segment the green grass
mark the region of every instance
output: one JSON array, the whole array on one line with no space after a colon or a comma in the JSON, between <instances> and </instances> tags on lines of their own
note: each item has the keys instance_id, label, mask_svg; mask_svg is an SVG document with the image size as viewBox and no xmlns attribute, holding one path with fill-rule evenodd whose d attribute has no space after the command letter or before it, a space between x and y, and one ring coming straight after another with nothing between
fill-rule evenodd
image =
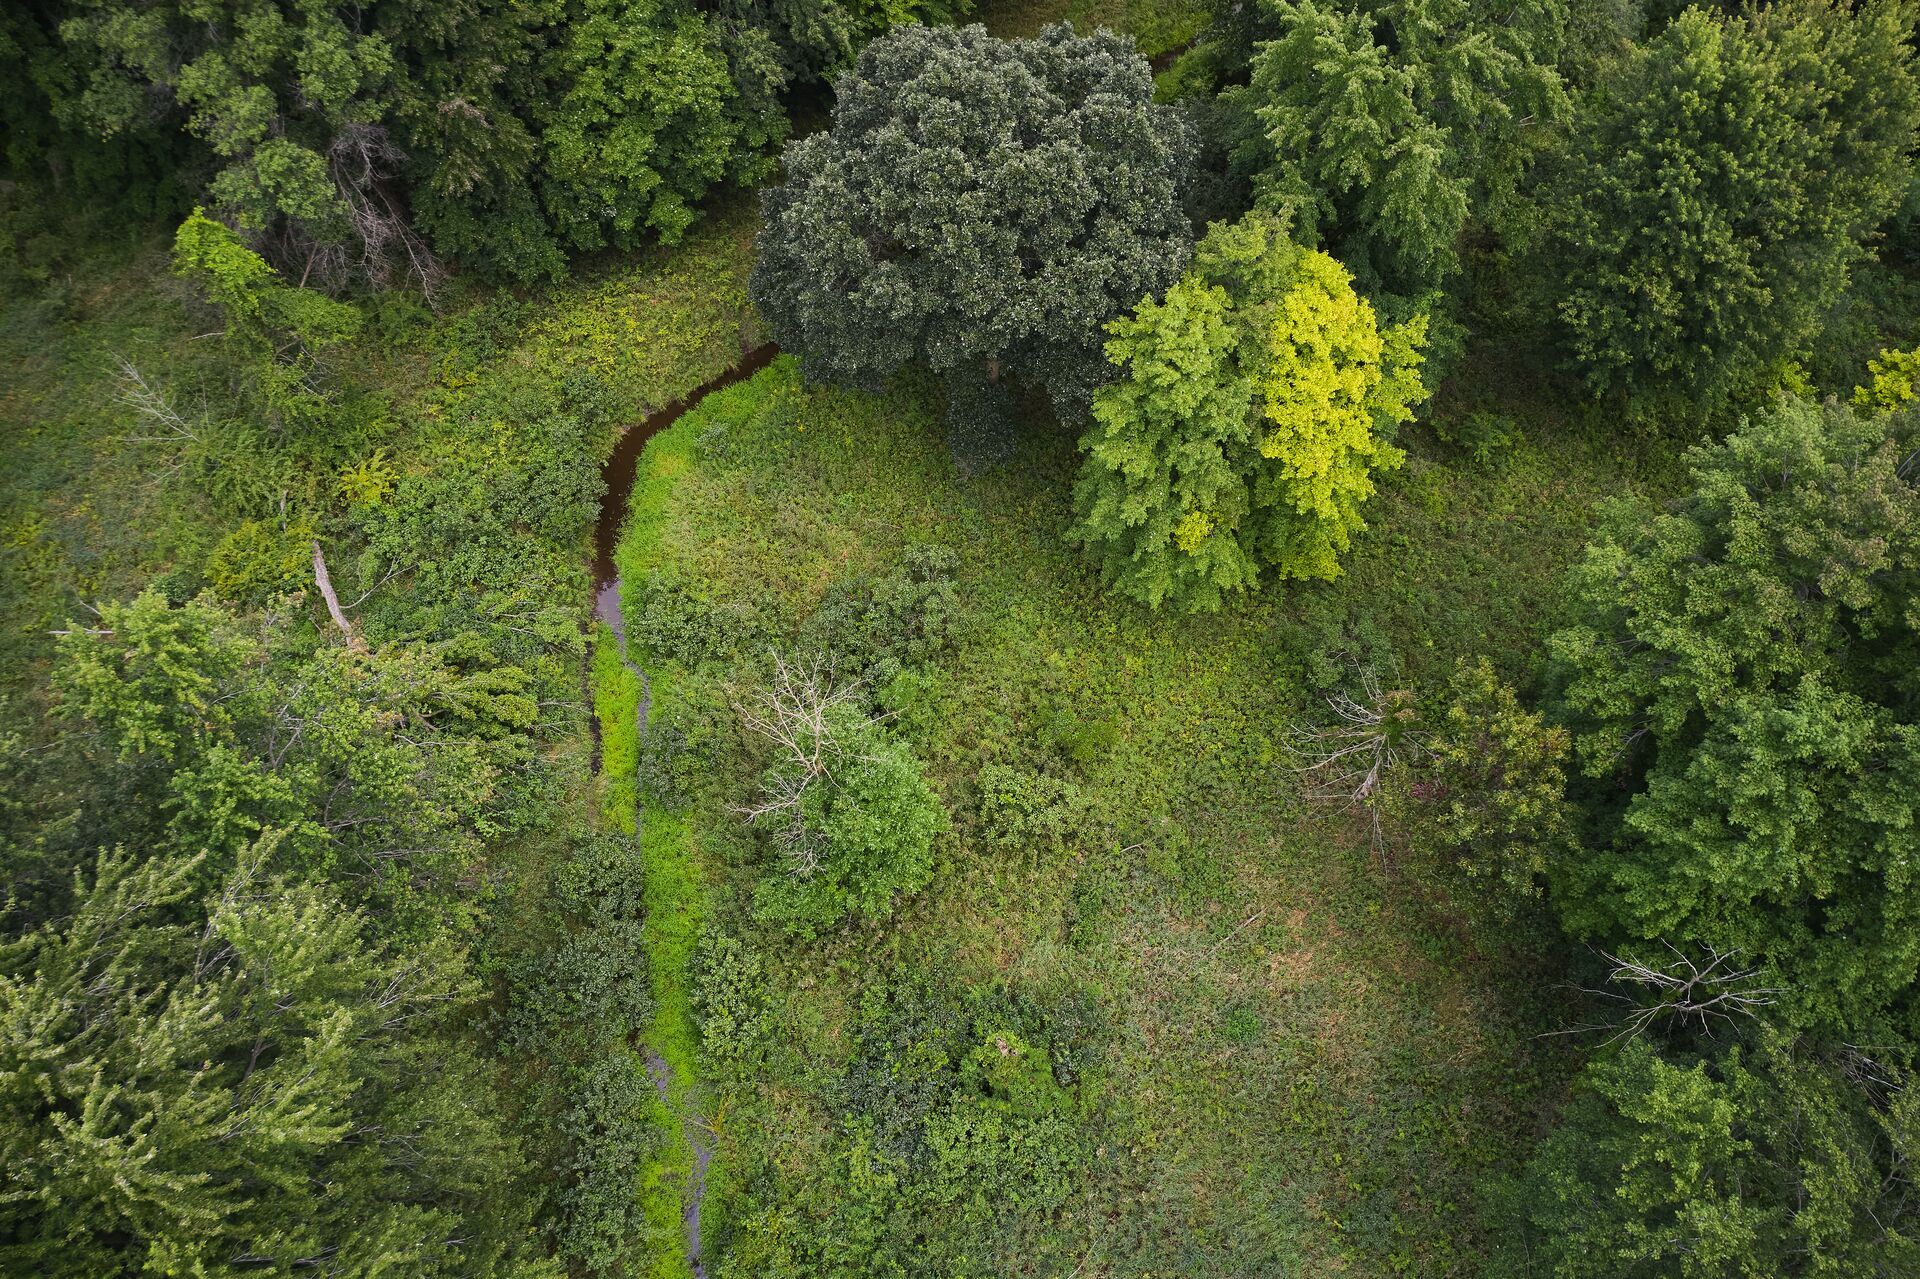
<instances>
[{"instance_id":1,"label":"green grass","mask_svg":"<svg viewBox=\"0 0 1920 1279\"><path fill-rule=\"evenodd\" d=\"M645 934L655 1014L645 1042L668 1067L672 1081L668 1102L675 1113L668 1164L650 1184L674 1186L676 1229L650 1259L651 1273L672 1274L688 1269L678 1224L679 1189L691 1175L694 1157L677 1116L701 1114L699 1039L692 1008L689 966L706 915L705 886L696 833L683 815L653 804L637 810L633 779L637 753L618 757L603 749L603 783L609 804L624 803L624 811L609 813L609 820L639 829L646 880ZM636 583L656 560L666 503L676 480L689 465L693 424L684 421L648 441L637 466L627 519L615 557L624 584ZM649 673L652 718L673 703L676 691L672 671L636 642L628 656ZM709 1238L724 1214L725 1176L713 1165L703 1205L703 1231ZM631 708L626 709L628 725L634 724ZM622 608L631 607L631 589ZM632 678L616 664L620 676Z\"/></svg>"},{"instance_id":2,"label":"green grass","mask_svg":"<svg viewBox=\"0 0 1920 1279\"><path fill-rule=\"evenodd\" d=\"M1196 38L1208 23L1211 7L1201 0L1052 0L985 0L971 16L995 35L1006 38L1034 35L1046 25L1067 21L1083 34L1101 26L1133 35L1142 53L1150 58L1182 47Z\"/></svg>"},{"instance_id":3,"label":"green grass","mask_svg":"<svg viewBox=\"0 0 1920 1279\"><path fill-rule=\"evenodd\" d=\"M736 734L713 730L696 803L665 826L674 874L700 878L707 908L763 951L783 1006L772 1067L717 1081L726 1109L720 1161L741 1186L732 1215L747 1219L823 1172L850 1003L861 986L914 967L958 983L1091 992L1113 1026L1097 1086L1110 1138L1061 1221L1022 1227L1033 1274L1470 1274L1485 1240L1481 1188L1519 1155L1572 1060L1554 1042L1532 1039L1557 1013L1532 991L1544 979L1515 957L1483 953L1379 864L1355 818L1306 806L1288 769L1283 738L1317 703L1315 672L1340 663L1328 653L1358 634L1401 656L1410 679L1437 682L1458 656L1483 651L1524 674L1553 615L1560 573L1579 551L1594 502L1639 482L1646 460L1534 422L1534 435L1488 468L1420 457L1386 482L1342 581L1312 588L1270 588L1245 606L1205 619L1150 613L1109 599L1065 545L1071 442L1050 427L1016 463L969 482L954 478L927 400L911 385L872 397L803 387L785 361L689 416L649 449L621 562L630 590L648 568L677 575L723 617L761 616L790 631L838 578L885 569L911 541L957 550L965 636L956 654L893 689L897 719L959 823L931 888L882 925L854 925L812 944L790 943L745 919L745 897L767 864L730 809L748 793L754 769ZM971 782L984 763L1038 761L1067 770L1091 797L1097 818L1062 859L1005 858L978 843ZM644 659L655 676L656 717L682 710L724 723L737 668ZM688 933L672 929L663 1009Z\"/></svg>"}]
</instances>

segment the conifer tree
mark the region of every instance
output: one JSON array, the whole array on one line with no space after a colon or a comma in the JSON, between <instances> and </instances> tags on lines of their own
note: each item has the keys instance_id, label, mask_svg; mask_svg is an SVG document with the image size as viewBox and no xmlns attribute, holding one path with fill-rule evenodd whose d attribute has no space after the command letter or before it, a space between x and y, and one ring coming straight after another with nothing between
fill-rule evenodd
<instances>
[{"instance_id":1,"label":"conifer tree","mask_svg":"<svg viewBox=\"0 0 1920 1279\"><path fill-rule=\"evenodd\" d=\"M1910 10L1899 4L1785 0L1729 19L1691 7L1634 56L1597 106L1544 197L1548 227L1539 259L1551 285L1553 311L1567 351L1593 391L1673 391L1719 401L1746 393L1815 334L1877 227L1897 208L1907 189L1920 109L1912 65Z\"/></svg>"}]
</instances>

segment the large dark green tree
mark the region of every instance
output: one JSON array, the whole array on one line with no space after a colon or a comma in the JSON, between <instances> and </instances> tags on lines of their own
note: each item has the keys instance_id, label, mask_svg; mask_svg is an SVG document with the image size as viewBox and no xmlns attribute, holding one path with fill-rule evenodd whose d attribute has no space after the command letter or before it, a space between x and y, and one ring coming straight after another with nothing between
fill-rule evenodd
<instances>
[{"instance_id":1,"label":"large dark green tree","mask_svg":"<svg viewBox=\"0 0 1920 1279\"><path fill-rule=\"evenodd\" d=\"M1690 8L1632 58L1598 101L1544 198L1547 229L1539 252L1562 341L1593 391L1680 391L1692 397L1739 394L1802 348L1841 293L1875 229L1898 207L1907 189L1920 105L1912 68L1912 12L1901 4L1785 0L1731 19Z\"/></svg>"},{"instance_id":2,"label":"large dark green tree","mask_svg":"<svg viewBox=\"0 0 1920 1279\"><path fill-rule=\"evenodd\" d=\"M832 128L787 148L785 184L768 192L752 295L782 346L799 354L808 377L869 388L917 360L948 380L958 421L979 407L983 389L1012 379L1048 389L1063 415L1079 416L1102 378L1101 325L1177 279L1190 240L1179 202L1189 133L1175 111L1154 105L1148 65L1125 38L1106 32L1083 38L1057 24L1031 40L998 40L979 28L904 28L869 46L853 71L839 79Z\"/></svg>"},{"instance_id":3,"label":"large dark green tree","mask_svg":"<svg viewBox=\"0 0 1920 1279\"><path fill-rule=\"evenodd\" d=\"M1626 945L1664 939L1740 952L1767 967L1793 1020L1863 1036L1904 1005L1920 960L1920 641L1920 501L1909 419L1857 417L1848 407L1784 400L1719 444L1692 452L1693 492L1663 511L1633 500L1614 508L1571 580L1574 623L1553 637L1563 704L1599 811L1597 848L1558 864L1551 883L1561 914L1576 933Z\"/></svg>"}]
</instances>

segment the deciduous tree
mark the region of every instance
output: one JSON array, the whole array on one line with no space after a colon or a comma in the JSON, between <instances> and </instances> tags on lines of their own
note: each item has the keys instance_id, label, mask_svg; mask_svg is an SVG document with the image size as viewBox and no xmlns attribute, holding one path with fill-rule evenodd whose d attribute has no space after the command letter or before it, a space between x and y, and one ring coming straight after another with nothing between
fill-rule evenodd
<instances>
[{"instance_id":1,"label":"deciduous tree","mask_svg":"<svg viewBox=\"0 0 1920 1279\"><path fill-rule=\"evenodd\" d=\"M1284 578L1332 578L1353 533L1364 527L1360 508L1373 491L1372 471L1399 464L1390 436L1425 393L1418 376L1424 321L1381 329L1369 304L1354 292L1350 275L1330 257L1290 243L1280 220L1255 214L1237 224L1216 224L1197 249L1194 269L1166 293L1109 325L1108 357L1121 374L1094 397L1095 426L1081 441L1086 457L1074 492L1079 518L1070 536L1089 550L1115 588L1153 607L1169 599L1190 610L1212 610L1270 570Z\"/></svg>"},{"instance_id":2,"label":"deciduous tree","mask_svg":"<svg viewBox=\"0 0 1920 1279\"><path fill-rule=\"evenodd\" d=\"M1552 884L1563 918L1582 935L1698 942L1766 962L1797 1018L1861 1035L1920 976L1920 887L1908 869L1920 855L1920 647L1920 493L1901 467L1912 446L1892 434L1903 418L1860 419L1847 407L1784 400L1719 444L1691 452L1693 491L1664 511L1635 500L1615 506L1571 580L1574 623L1553 637L1563 707L1599 806L1605 845L1560 865Z\"/></svg>"},{"instance_id":3,"label":"deciduous tree","mask_svg":"<svg viewBox=\"0 0 1920 1279\"><path fill-rule=\"evenodd\" d=\"M1178 199L1189 145L1186 127L1172 109L1154 105L1149 68L1125 38L1103 31L1085 38L1058 24L1030 40L997 40L980 28L903 28L867 47L854 69L839 80L832 129L788 146L785 184L768 192L751 294L782 346L800 355L811 378L871 389L916 359L949 380L958 419L983 408L979 388L1011 378L1047 389L1064 416L1079 416L1103 375L1099 349L1101 324L1174 281L1184 263L1188 235Z\"/></svg>"}]
</instances>

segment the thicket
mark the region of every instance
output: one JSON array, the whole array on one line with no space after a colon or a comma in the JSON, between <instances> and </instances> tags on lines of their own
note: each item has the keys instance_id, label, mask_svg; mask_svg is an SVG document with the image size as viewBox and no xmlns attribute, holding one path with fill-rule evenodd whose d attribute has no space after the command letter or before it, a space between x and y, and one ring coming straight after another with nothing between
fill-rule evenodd
<instances>
[{"instance_id":1,"label":"thicket","mask_svg":"<svg viewBox=\"0 0 1920 1279\"><path fill-rule=\"evenodd\" d=\"M770 147L789 131L782 93L813 83L850 61L861 44L897 22L956 17L966 3L815 0L780 7L733 2L708 7L679 0L543 0L533 5L482 0L451 6L414 0L285 6L261 0L147 4L50 2L11 7L0 21L0 131L9 168L81 204L100 200L128 218L176 217L198 198L302 284L335 290L355 283L435 289L444 281L443 259L522 281L562 277L573 254L680 239L714 187L750 183L770 172Z\"/></svg>"}]
</instances>

